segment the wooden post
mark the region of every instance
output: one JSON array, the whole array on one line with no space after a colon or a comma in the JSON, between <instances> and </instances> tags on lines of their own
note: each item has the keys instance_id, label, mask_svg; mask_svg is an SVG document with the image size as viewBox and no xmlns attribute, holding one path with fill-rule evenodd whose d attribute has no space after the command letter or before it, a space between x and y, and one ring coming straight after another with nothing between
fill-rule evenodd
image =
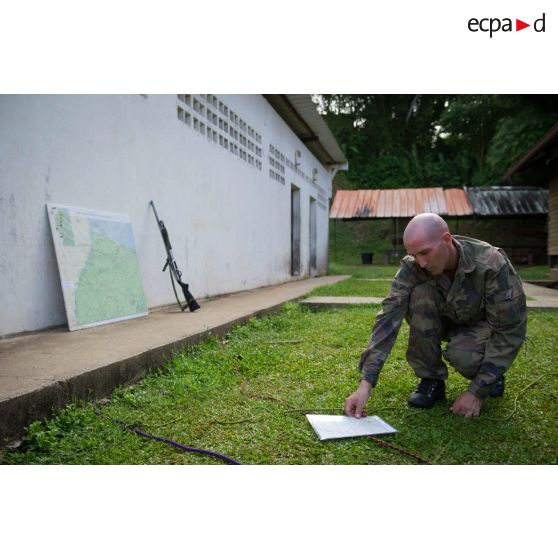
<instances>
[{"instance_id":1,"label":"wooden post","mask_svg":"<svg viewBox=\"0 0 558 558\"><path fill-rule=\"evenodd\" d=\"M335 219L333 220L334 232L334 255L336 264L338 262L337 257L337 249L336 230L336 223L337 219Z\"/></svg>"}]
</instances>

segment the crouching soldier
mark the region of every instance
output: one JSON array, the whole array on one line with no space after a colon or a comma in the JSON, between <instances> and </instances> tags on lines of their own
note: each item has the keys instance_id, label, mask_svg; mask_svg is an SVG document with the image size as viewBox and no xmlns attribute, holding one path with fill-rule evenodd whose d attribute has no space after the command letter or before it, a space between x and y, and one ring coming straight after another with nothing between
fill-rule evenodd
<instances>
[{"instance_id":1,"label":"crouching soldier","mask_svg":"<svg viewBox=\"0 0 558 558\"><path fill-rule=\"evenodd\" d=\"M520 279L502 250L482 241L451 234L445 221L436 214L424 213L413 218L405 229L403 239L408 256L404 257L375 323L369 343L360 360L361 381L358 388L345 402L345 414L360 418L383 365L393 346L403 320L407 320L410 330L407 359L420 381L407 401L414 407L431 408L435 402L445 397L445 381L449 373L444 359L470 381L468 388L452 404L449 411L468 418L479 416L483 401L487 397L498 397L504 393L504 374L511 365L525 339L527 317L525 296ZM442 351L442 341L447 341L446 349Z\"/></svg>"}]
</instances>

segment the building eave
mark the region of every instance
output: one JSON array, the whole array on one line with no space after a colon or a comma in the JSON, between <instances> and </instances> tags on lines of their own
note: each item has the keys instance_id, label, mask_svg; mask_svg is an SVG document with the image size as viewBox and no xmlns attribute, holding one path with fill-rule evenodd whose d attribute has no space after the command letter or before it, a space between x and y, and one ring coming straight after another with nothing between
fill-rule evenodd
<instances>
[{"instance_id":1,"label":"building eave","mask_svg":"<svg viewBox=\"0 0 558 558\"><path fill-rule=\"evenodd\" d=\"M556 123L548 132L511 167L506 172L503 177L504 180L509 180L511 176L522 170L524 170L533 164L535 158L545 151L549 149L553 144L558 142L558 123Z\"/></svg>"},{"instance_id":2,"label":"building eave","mask_svg":"<svg viewBox=\"0 0 558 558\"><path fill-rule=\"evenodd\" d=\"M318 112L316 107L312 100L310 95L296 95L275 94L273 95L262 95L291 129L317 159L326 167L347 166L347 160L345 156L323 118Z\"/></svg>"}]
</instances>

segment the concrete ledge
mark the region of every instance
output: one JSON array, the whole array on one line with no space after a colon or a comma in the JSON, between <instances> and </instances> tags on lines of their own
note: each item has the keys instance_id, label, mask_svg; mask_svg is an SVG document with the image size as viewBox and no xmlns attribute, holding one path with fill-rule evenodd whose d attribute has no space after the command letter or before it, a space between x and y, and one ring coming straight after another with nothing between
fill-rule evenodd
<instances>
[{"instance_id":1,"label":"concrete ledge","mask_svg":"<svg viewBox=\"0 0 558 558\"><path fill-rule=\"evenodd\" d=\"M558 309L558 290L552 288L548 288L544 286L540 286L524 281L523 284L525 294L533 300L527 300L527 305L528 309L543 309L545 310Z\"/></svg>"},{"instance_id":2,"label":"concrete ledge","mask_svg":"<svg viewBox=\"0 0 558 558\"><path fill-rule=\"evenodd\" d=\"M527 283L531 285L553 289L558 289L558 280L526 280L522 283Z\"/></svg>"},{"instance_id":3,"label":"concrete ledge","mask_svg":"<svg viewBox=\"0 0 558 558\"><path fill-rule=\"evenodd\" d=\"M347 276L326 276L241 292L200 302L202 308L194 313L181 313L175 306L159 309L141 318L73 332L58 329L0 341L0 446L22 435L31 422L52 416L74 398L87 399L107 397L116 386L132 384L142 379L148 371L164 364L176 353L213 336L223 336L237 325L246 324L250 319L279 312L285 302L297 300L318 286L336 283Z\"/></svg>"}]
</instances>

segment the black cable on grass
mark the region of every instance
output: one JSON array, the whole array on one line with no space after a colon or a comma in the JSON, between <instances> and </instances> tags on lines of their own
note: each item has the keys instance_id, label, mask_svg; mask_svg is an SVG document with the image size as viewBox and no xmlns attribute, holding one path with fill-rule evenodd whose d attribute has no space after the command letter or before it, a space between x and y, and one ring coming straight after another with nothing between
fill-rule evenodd
<instances>
[{"instance_id":1,"label":"black cable on grass","mask_svg":"<svg viewBox=\"0 0 558 558\"><path fill-rule=\"evenodd\" d=\"M209 450L200 449L187 446L170 439L150 434L140 430L136 427L120 419L107 415L101 414L98 410L94 399L93 406L94 413L101 418L107 418L125 428L140 436L166 443L181 450L189 452L198 453L220 459L231 464L240 465L241 463L223 454Z\"/></svg>"}]
</instances>

